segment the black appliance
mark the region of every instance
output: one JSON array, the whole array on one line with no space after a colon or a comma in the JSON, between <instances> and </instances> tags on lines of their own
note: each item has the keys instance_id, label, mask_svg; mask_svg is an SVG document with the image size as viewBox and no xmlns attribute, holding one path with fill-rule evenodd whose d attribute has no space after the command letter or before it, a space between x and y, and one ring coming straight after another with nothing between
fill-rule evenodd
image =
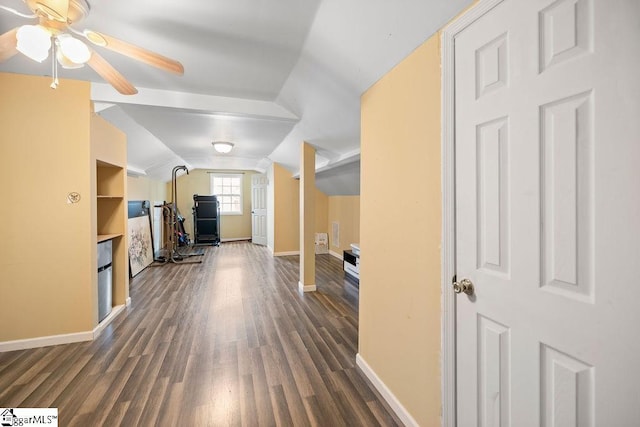
<instances>
[{"instance_id":1,"label":"black appliance","mask_svg":"<svg viewBox=\"0 0 640 427\"><path fill-rule=\"evenodd\" d=\"M193 211L194 235L194 244L210 244L219 246L220 240L220 211L219 202L216 196L206 196L194 194L193 198L194 202Z\"/></svg>"}]
</instances>

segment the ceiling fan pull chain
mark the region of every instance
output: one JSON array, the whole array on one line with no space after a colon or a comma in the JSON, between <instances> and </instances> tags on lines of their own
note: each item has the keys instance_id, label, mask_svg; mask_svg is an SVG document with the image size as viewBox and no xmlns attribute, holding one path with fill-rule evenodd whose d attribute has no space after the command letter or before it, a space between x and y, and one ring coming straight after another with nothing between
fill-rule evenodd
<instances>
[{"instance_id":1,"label":"ceiling fan pull chain","mask_svg":"<svg viewBox=\"0 0 640 427\"><path fill-rule=\"evenodd\" d=\"M58 76L58 71L57 62L56 57L57 59L57 54L56 50L57 50L56 40L57 39L53 38L52 48L53 52L52 57L52 76L53 80L51 85L49 86L53 89L57 89L58 83L59 85Z\"/></svg>"},{"instance_id":2,"label":"ceiling fan pull chain","mask_svg":"<svg viewBox=\"0 0 640 427\"><path fill-rule=\"evenodd\" d=\"M53 43L52 50L53 50L52 59L52 82L50 86L53 89L55 89L55 56L56 58L55 49L55 43Z\"/></svg>"}]
</instances>

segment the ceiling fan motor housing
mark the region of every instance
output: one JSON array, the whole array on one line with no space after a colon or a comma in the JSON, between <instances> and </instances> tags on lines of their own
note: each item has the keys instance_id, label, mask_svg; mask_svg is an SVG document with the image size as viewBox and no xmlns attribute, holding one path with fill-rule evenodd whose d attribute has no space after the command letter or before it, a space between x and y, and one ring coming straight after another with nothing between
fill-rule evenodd
<instances>
[{"instance_id":1,"label":"ceiling fan motor housing","mask_svg":"<svg viewBox=\"0 0 640 427\"><path fill-rule=\"evenodd\" d=\"M57 17L63 16L65 15L64 11L59 11L57 5L59 2L55 0L24 0L30 9L35 13L39 15L44 15L52 19L60 21ZM68 23L72 24L82 20L87 16L90 10L90 4L85 0L68 0L69 7L66 13Z\"/></svg>"}]
</instances>

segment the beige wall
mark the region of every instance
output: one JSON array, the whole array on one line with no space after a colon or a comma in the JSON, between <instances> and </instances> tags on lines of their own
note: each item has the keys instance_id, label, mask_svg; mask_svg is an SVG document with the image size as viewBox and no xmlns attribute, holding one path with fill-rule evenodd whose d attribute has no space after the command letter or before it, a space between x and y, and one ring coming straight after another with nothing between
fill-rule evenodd
<instances>
[{"instance_id":1,"label":"beige wall","mask_svg":"<svg viewBox=\"0 0 640 427\"><path fill-rule=\"evenodd\" d=\"M343 251L351 249L350 243L359 243L360 239L360 196L330 196L328 199L328 213L327 228L329 235L329 249L336 255L342 257ZM339 226L339 245L336 245L332 238L332 222L337 222Z\"/></svg>"},{"instance_id":2,"label":"beige wall","mask_svg":"<svg viewBox=\"0 0 640 427\"><path fill-rule=\"evenodd\" d=\"M152 204L156 201L166 201L168 197L167 194L167 187L166 183L148 178L143 176L137 177L127 176L128 194L128 200L149 200Z\"/></svg>"},{"instance_id":3,"label":"beige wall","mask_svg":"<svg viewBox=\"0 0 640 427\"><path fill-rule=\"evenodd\" d=\"M230 239L242 239L246 238L250 239L252 235L251 216L251 175L257 172L252 171L229 171L207 170L198 169L190 171L188 175L184 172L178 172L177 186L178 198L178 208L180 212L185 218L185 229L192 240L194 239L193 230L193 218L192 211L194 194L203 195L210 195L210 177L211 173L238 173L243 174L244 178L243 183L243 215L222 215L220 224L221 232L221 240ZM171 181L166 185L167 191L167 199L171 199Z\"/></svg>"},{"instance_id":4,"label":"beige wall","mask_svg":"<svg viewBox=\"0 0 640 427\"><path fill-rule=\"evenodd\" d=\"M274 183L274 254L290 252L299 250L299 181L293 178L291 172L278 164L273 164Z\"/></svg>"},{"instance_id":5,"label":"beige wall","mask_svg":"<svg viewBox=\"0 0 640 427\"><path fill-rule=\"evenodd\" d=\"M92 189L90 163L90 85L86 82L62 80L57 90L50 90L51 78L0 73L0 120L2 127L0 134L0 180L2 184L2 199L6 205L0 210L0 222L3 226L0 250L0 341L6 341L92 330L93 326L93 314L91 280L93 272L92 256L94 252L91 215ZM67 203L67 194L74 191L81 195L80 203Z\"/></svg>"},{"instance_id":6,"label":"beige wall","mask_svg":"<svg viewBox=\"0 0 640 427\"><path fill-rule=\"evenodd\" d=\"M431 426L440 424L440 260L441 222L440 155L440 61L439 34L435 34L373 86L361 98L361 210L360 241L362 250L359 322L359 353L420 425ZM393 209L385 208L393 197Z\"/></svg>"},{"instance_id":7,"label":"beige wall","mask_svg":"<svg viewBox=\"0 0 640 427\"><path fill-rule=\"evenodd\" d=\"M270 191L273 190L274 205L273 210L273 250L274 254L295 252L299 251L300 244L299 237L299 185L300 181L292 177L292 173L275 162L271 167L270 174ZM316 188L315 195L315 232L328 232L327 226L328 216L329 197Z\"/></svg>"},{"instance_id":8,"label":"beige wall","mask_svg":"<svg viewBox=\"0 0 640 427\"><path fill-rule=\"evenodd\" d=\"M327 223L328 221L329 197L325 193L321 191L316 188L315 193L315 233L328 233Z\"/></svg>"},{"instance_id":9,"label":"beige wall","mask_svg":"<svg viewBox=\"0 0 640 427\"><path fill-rule=\"evenodd\" d=\"M300 278L299 285L304 287L305 291L315 291L315 238L316 218L318 214L316 210L316 205L317 191L315 185L315 160L316 150L309 144L305 142L301 143L300 157L300 179L299 183L300 195L300 208L299 212L300 220L300 241L299 245L300 255Z\"/></svg>"}]
</instances>

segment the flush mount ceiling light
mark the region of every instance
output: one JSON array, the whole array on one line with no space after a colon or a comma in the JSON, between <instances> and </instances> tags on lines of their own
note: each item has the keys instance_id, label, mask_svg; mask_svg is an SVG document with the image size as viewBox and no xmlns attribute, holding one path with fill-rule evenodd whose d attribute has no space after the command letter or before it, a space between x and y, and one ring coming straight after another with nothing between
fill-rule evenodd
<instances>
[{"instance_id":1,"label":"flush mount ceiling light","mask_svg":"<svg viewBox=\"0 0 640 427\"><path fill-rule=\"evenodd\" d=\"M233 143L224 141L217 141L212 143L212 144L214 148L217 152L225 154L230 152L233 149L234 145Z\"/></svg>"}]
</instances>

